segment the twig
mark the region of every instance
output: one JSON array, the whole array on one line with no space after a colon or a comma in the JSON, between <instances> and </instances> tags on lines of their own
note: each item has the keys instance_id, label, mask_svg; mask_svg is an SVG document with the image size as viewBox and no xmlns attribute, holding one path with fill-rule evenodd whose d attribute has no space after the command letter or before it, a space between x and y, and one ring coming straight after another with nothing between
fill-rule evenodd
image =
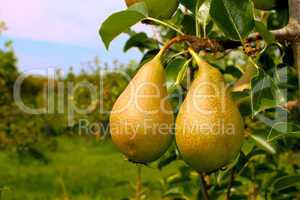
<instances>
[{"instance_id":1,"label":"twig","mask_svg":"<svg viewBox=\"0 0 300 200\"><path fill-rule=\"evenodd\" d=\"M299 110L300 108L300 99L297 100L289 101L285 104L282 106L285 108L290 111L291 111L298 108Z\"/></svg>"},{"instance_id":2,"label":"twig","mask_svg":"<svg viewBox=\"0 0 300 200\"><path fill-rule=\"evenodd\" d=\"M209 197L206 184L204 176L204 174L200 173L200 184L203 197L204 200L209 200Z\"/></svg>"},{"instance_id":3,"label":"twig","mask_svg":"<svg viewBox=\"0 0 300 200\"><path fill-rule=\"evenodd\" d=\"M286 26L280 29L271 31L276 40L281 41L293 41L298 39L299 37L300 39L300 25L297 21L293 20L290 20L289 24ZM248 36L247 41L253 41L257 39L262 39L262 38L259 33L253 33Z\"/></svg>"},{"instance_id":4,"label":"twig","mask_svg":"<svg viewBox=\"0 0 300 200\"><path fill-rule=\"evenodd\" d=\"M200 38L196 36L190 35L180 35L173 38L168 42L165 45L162 49L162 51L163 53L169 49L173 44L181 42L188 42L191 47L196 51L204 50L212 52L215 52L224 51L223 44L222 45L220 41L204 38Z\"/></svg>"},{"instance_id":5,"label":"twig","mask_svg":"<svg viewBox=\"0 0 300 200\"><path fill-rule=\"evenodd\" d=\"M226 200L230 200L231 198L231 188L232 188L235 176L235 167L233 167L230 174L230 178L229 183L227 189L227 191Z\"/></svg>"}]
</instances>

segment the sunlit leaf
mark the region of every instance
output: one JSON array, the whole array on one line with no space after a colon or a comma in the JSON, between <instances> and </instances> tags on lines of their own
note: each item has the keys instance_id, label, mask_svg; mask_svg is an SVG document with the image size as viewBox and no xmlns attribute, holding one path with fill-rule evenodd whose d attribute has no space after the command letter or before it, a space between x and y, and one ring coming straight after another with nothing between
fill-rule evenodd
<instances>
[{"instance_id":1,"label":"sunlit leaf","mask_svg":"<svg viewBox=\"0 0 300 200\"><path fill-rule=\"evenodd\" d=\"M107 49L109 46L112 40L122 33L128 30L129 30L129 28L137 23L143 19L147 16L147 8L145 4L146 3L138 3L124 11L121 11L113 14L104 21L100 28L99 33Z\"/></svg>"},{"instance_id":2,"label":"sunlit leaf","mask_svg":"<svg viewBox=\"0 0 300 200\"><path fill-rule=\"evenodd\" d=\"M246 140L242 146L242 152L247 156L253 149L255 145L252 140L247 140L247 142Z\"/></svg>"},{"instance_id":3,"label":"sunlit leaf","mask_svg":"<svg viewBox=\"0 0 300 200\"><path fill-rule=\"evenodd\" d=\"M249 33L253 30L254 26L253 7L250 1L251 0L212 0L210 10L210 14L214 21L218 26L225 34L228 37L234 40L241 40L248 36Z\"/></svg>"},{"instance_id":4,"label":"sunlit leaf","mask_svg":"<svg viewBox=\"0 0 300 200\"><path fill-rule=\"evenodd\" d=\"M270 143L268 143L268 141L261 137L253 134L250 135L250 136L257 144L257 145L266 151L271 154L276 154L276 151Z\"/></svg>"}]
</instances>

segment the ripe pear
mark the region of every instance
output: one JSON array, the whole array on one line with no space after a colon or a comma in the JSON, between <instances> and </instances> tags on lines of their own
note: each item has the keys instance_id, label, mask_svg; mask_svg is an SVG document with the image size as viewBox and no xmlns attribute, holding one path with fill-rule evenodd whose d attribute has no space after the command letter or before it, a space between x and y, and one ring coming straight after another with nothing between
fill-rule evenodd
<instances>
[{"instance_id":1,"label":"ripe pear","mask_svg":"<svg viewBox=\"0 0 300 200\"><path fill-rule=\"evenodd\" d=\"M165 84L166 80L164 69L160 60L161 54L160 52L156 57L141 67L137 73L115 103L111 112L110 119L110 129L113 142L124 155L132 162L145 164L156 160L163 155L170 145L173 138L172 132L174 123L174 118L172 108L168 98L167 89Z\"/></svg>"},{"instance_id":2,"label":"ripe pear","mask_svg":"<svg viewBox=\"0 0 300 200\"><path fill-rule=\"evenodd\" d=\"M239 153L242 143L244 135L243 133L244 127L242 118L236 105L232 99L229 91L225 85L223 77L219 71L200 58L194 51L190 50L194 58L199 66L199 70L197 76L193 82L179 111L176 121L176 142L178 149L186 163L199 172L211 172L220 168L232 161Z\"/></svg>"},{"instance_id":3,"label":"ripe pear","mask_svg":"<svg viewBox=\"0 0 300 200\"><path fill-rule=\"evenodd\" d=\"M148 8L150 18L151 17L163 19L169 19L174 14L177 9L179 5L179 1L177 0L125 0L128 7L138 2L145 2Z\"/></svg>"}]
</instances>

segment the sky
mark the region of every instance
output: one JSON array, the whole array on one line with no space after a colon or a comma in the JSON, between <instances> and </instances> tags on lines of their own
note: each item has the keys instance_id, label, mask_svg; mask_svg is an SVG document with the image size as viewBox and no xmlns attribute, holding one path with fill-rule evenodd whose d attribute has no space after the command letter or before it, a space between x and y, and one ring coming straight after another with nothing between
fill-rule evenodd
<instances>
[{"instance_id":1,"label":"sky","mask_svg":"<svg viewBox=\"0 0 300 200\"><path fill-rule=\"evenodd\" d=\"M94 60L95 55L99 57L101 62L112 63L113 60L117 60L121 63L125 64L132 60L140 60L141 54L135 49L131 50L126 53L122 52L123 47L125 42L128 37L125 34L116 39L111 45L109 51L106 50L98 34L98 30L102 22L112 13L126 8L123 0L28 0L24 1L16 0L0 0L0 20L4 20L8 28L0 38L0 49L6 40L12 40L14 49L18 58L18 65L21 71L25 73L38 73L36 69L43 69L58 67L66 72L70 66L73 66L75 72L80 71L81 63ZM134 27L137 31L145 29L141 25Z\"/></svg>"}]
</instances>

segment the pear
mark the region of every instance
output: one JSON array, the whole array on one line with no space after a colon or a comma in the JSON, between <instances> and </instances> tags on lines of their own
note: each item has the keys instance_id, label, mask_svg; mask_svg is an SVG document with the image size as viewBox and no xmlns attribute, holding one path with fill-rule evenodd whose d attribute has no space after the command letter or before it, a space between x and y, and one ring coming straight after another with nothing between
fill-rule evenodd
<instances>
[{"instance_id":1,"label":"pear","mask_svg":"<svg viewBox=\"0 0 300 200\"><path fill-rule=\"evenodd\" d=\"M175 134L177 147L182 157L186 163L199 172L212 172L224 166L234 159L239 153L244 137L243 131L244 127L242 118L236 105L232 100L229 89L225 85L223 77L219 71L204 61L192 50L189 50L199 66L198 75L193 82L179 111L176 121L176 132Z\"/></svg>"},{"instance_id":2,"label":"pear","mask_svg":"<svg viewBox=\"0 0 300 200\"><path fill-rule=\"evenodd\" d=\"M174 123L174 118L172 108L167 95L167 89L165 85L166 79L164 69L160 60L161 54L160 52L156 57L141 67L137 73L117 100L114 105L110 117L110 129L113 142L124 155L132 162L145 164L156 160L163 155L170 145L173 138L172 132Z\"/></svg>"},{"instance_id":3,"label":"pear","mask_svg":"<svg viewBox=\"0 0 300 200\"><path fill-rule=\"evenodd\" d=\"M174 14L177 9L179 5L179 1L177 0L124 0L126 1L126 5L129 6L133 5L134 3L141 2L145 2L148 8L150 18L151 17L163 19L169 19Z\"/></svg>"}]
</instances>

